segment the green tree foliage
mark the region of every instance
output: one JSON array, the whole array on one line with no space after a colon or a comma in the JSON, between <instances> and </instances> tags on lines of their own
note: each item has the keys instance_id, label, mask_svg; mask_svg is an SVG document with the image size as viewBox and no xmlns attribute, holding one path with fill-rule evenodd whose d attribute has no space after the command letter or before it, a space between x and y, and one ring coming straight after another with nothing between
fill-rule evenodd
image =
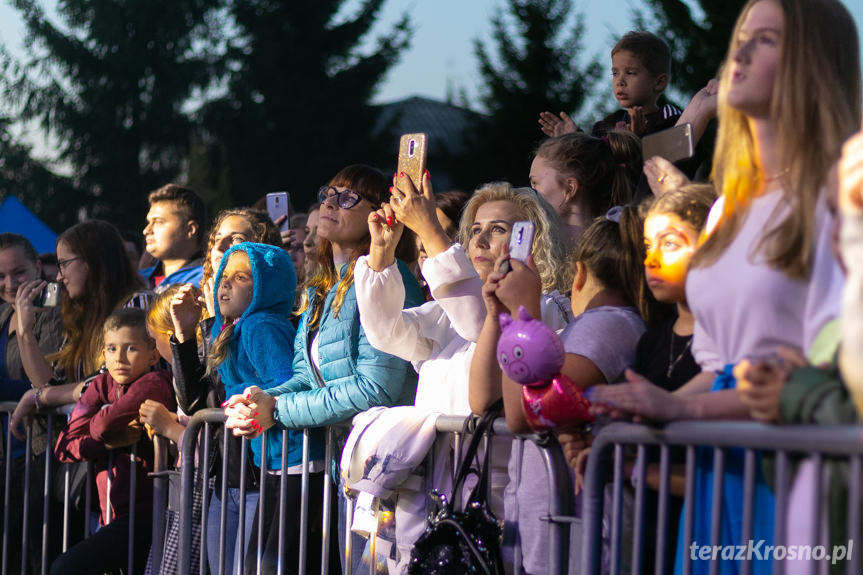
<instances>
[{"instance_id":1,"label":"green tree foliage","mask_svg":"<svg viewBox=\"0 0 863 575\"><path fill-rule=\"evenodd\" d=\"M710 79L715 77L725 56L734 24L746 0L645 0L649 14L639 11L635 11L635 20L637 28L650 30L664 38L672 49L672 72L671 85L683 95L686 100L705 85Z\"/></svg>"},{"instance_id":2,"label":"green tree foliage","mask_svg":"<svg viewBox=\"0 0 863 575\"><path fill-rule=\"evenodd\" d=\"M600 72L599 63L594 59L581 66L578 61L581 50L580 38L585 34L582 15L574 14L572 0L507 0L505 13L492 18L494 59L480 41L474 43L484 85L481 89L481 100L487 112L470 137L474 158L465 167L471 171L462 175L465 185L472 186L491 179L505 180L526 186L532 150L543 136L537 122L539 112L564 110L574 114L582 108Z\"/></svg>"},{"instance_id":3,"label":"green tree foliage","mask_svg":"<svg viewBox=\"0 0 863 575\"><path fill-rule=\"evenodd\" d=\"M303 209L314 199L317 189L343 167L356 162L374 163L381 151L369 135L378 113L368 104L381 80L409 41L408 17L403 17L383 35L367 44L368 49L362 49L363 42L379 15L384 0L363 0L354 13L344 15L343 0L318 0L312 3L289 0L233 0L229 9L237 31L227 50L228 72L225 95L207 105L200 114L203 130L195 146L189 168L190 183L204 193L215 207L250 204L270 191L288 190L297 209Z\"/></svg>"},{"instance_id":4,"label":"green tree foliage","mask_svg":"<svg viewBox=\"0 0 863 575\"><path fill-rule=\"evenodd\" d=\"M15 196L48 225L56 231L60 231L77 222L77 211L69 208L80 203L82 198L70 179L56 174L43 163L34 159L31 148L17 141L10 132L11 120L3 117L0 121L0 204L6 196Z\"/></svg>"},{"instance_id":5,"label":"green tree foliage","mask_svg":"<svg viewBox=\"0 0 863 575\"><path fill-rule=\"evenodd\" d=\"M59 0L55 24L36 0L11 0L24 21L27 61L16 68L6 59L5 89L14 110L23 120L35 120L58 144L57 160L73 168L75 185L86 205L88 215L108 219L124 227L139 228L143 226L147 192L178 177L184 164L193 124L184 108L193 94L209 87L218 61L211 50L216 35L210 23L217 0L174 0L168 3L149 0Z\"/></svg>"}]
</instances>

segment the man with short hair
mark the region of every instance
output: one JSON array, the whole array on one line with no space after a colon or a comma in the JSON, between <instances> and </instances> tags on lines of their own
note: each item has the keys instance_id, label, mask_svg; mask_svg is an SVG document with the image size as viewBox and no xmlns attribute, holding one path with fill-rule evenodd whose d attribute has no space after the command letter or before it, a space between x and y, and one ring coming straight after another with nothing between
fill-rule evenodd
<instances>
[{"instance_id":1,"label":"man with short hair","mask_svg":"<svg viewBox=\"0 0 863 575\"><path fill-rule=\"evenodd\" d=\"M198 287L203 274L202 262L206 217L205 205L199 195L191 189L174 184L168 184L150 193L148 199L150 207L147 216L147 224L143 231L146 251L157 260L154 266L139 270L148 282L149 286L158 292L175 283L191 283Z\"/></svg>"}]
</instances>

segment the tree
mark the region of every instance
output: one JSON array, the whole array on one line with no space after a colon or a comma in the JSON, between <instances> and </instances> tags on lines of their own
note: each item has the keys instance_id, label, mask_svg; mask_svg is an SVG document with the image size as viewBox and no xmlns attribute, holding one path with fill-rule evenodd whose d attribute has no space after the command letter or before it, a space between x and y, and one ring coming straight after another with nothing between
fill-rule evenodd
<instances>
[{"instance_id":1,"label":"tree","mask_svg":"<svg viewBox=\"0 0 863 575\"><path fill-rule=\"evenodd\" d=\"M640 11L635 11L635 21L638 28L652 30L667 41L672 51L672 66L671 83L687 100L717 74L726 53L735 22L746 0L700 0L696 3L691 0L644 0L650 12L649 16ZM653 24L647 24L652 18Z\"/></svg>"},{"instance_id":2,"label":"tree","mask_svg":"<svg viewBox=\"0 0 863 575\"><path fill-rule=\"evenodd\" d=\"M181 172L193 125L184 108L193 94L210 86L217 62L213 42L218 39L211 21L219 0L175 0L171 2L153 2L149 0L61 0L57 6L58 25L51 22L37 0L11 0L23 18L28 62L16 68L6 61L6 92L22 120L37 120L45 132L55 137L58 144L57 159L73 168L75 184L89 216L106 218L124 227L142 228L146 206L146 193L177 177Z\"/></svg>"},{"instance_id":3,"label":"tree","mask_svg":"<svg viewBox=\"0 0 863 575\"><path fill-rule=\"evenodd\" d=\"M403 17L383 37L375 39L373 48L365 52L359 46L377 19L384 0L363 0L356 13L343 20L340 16L344 0L320 0L312 3L287 0L234 0L230 8L237 32L229 44L227 55L229 72L226 95L205 106L200 116L202 128L190 166L190 183L201 189L218 206L250 204L270 191L288 190L297 209L305 208L314 198L318 188L343 167L354 162L373 162L380 157L380 148L370 136L377 112L368 104L385 74L409 42L408 17Z\"/></svg>"},{"instance_id":4,"label":"tree","mask_svg":"<svg viewBox=\"0 0 863 575\"><path fill-rule=\"evenodd\" d=\"M530 153L542 136L537 121L540 112L547 110L577 113L583 106L600 72L599 64L595 58L583 65L578 64L584 27L582 15L572 15L573 4L571 0L507 0L506 16L498 15L492 19L493 41L496 48L496 63L481 42L475 41L475 50L484 84L480 97L488 114L478 123L470 138L474 158L467 164L471 172L461 175L466 185L473 186L480 181L503 179L516 184L526 184L530 160Z\"/></svg>"},{"instance_id":5,"label":"tree","mask_svg":"<svg viewBox=\"0 0 863 575\"><path fill-rule=\"evenodd\" d=\"M15 196L48 225L56 231L61 231L77 222L77 211L69 208L81 202L80 192L75 188L71 179L56 174L43 163L34 158L31 148L17 141L10 132L11 120L7 118L0 118L0 204L6 196Z\"/></svg>"}]
</instances>

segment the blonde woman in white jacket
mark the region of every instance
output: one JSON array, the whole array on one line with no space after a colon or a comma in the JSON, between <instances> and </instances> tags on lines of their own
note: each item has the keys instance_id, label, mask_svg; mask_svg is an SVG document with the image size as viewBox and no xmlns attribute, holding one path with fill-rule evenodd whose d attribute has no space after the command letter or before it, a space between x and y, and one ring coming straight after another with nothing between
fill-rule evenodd
<instances>
[{"instance_id":1,"label":"blonde woman in white jacket","mask_svg":"<svg viewBox=\"0 0 863 575\"><path fill-rule=\"evenodd\" d=\"M419 408L451 415L471 414L468 398L468 376L472 354L486 315L481 289L497 258L507 249L512 225L519 220L532 221L536 227L533 256L543 281L543 320L554 329L563 329L571 315L569 300L559 292L569 288L571 274L567 259L565 237L554 209L531 188L514 188L503 182L487 184L478 189L465 206L459 229L459 244L452 244L437 219L430 181L427 175L417 192L407 177L398 176L391 201L369 217L372 241L369 255L359 258L355 271L355 282L361 322L371 344L378 349L412 362L419 374L415 405ZM403 309L404 291L395 269L394 248L405 226L414 231L422 242L429 257L423 264L422 272L434 299L418 307Z\"/></svg>"},{"instance_id":2,"label":"blonde woman in white jacket","mask_svg":"<svg viewBox=\"0 0 863 575\"><path fill-rule=\"evenodd\" d=\"M555 329L562 329L572 317L569 299L559 291L570 287L571 277L566 250L569 244L554 209L531 188L513 188L505 182L486 184L476 191L466 205L459 226L459 243L453 244L438 221L430 180L426 174L418 192L401 173L396 179L391 202L369 217L372 241L369 255L359 259L355 269L355 284L361 323L370 343L378 349L412 362L419 375L415 405L418 410L453 415L470 415L468 375L474 350L485 319L486 309L481 289L497 258L507 249L512 226L516 221L529 220L536 225L533 256L542 278L544 293L541 306L543 321ZM421 270L434 299L418 307L403 309L404 291L394 264L394 249L405 225L416 233L428 255ZM492 450L491 506L497 517L503 518L504 488L510 483L508 470L510 440L495 439ZM416 521L423 523L426 514L418 514ZM439 468L431 472L438 478L443 474Z\"/></svg>"}]
</instances>

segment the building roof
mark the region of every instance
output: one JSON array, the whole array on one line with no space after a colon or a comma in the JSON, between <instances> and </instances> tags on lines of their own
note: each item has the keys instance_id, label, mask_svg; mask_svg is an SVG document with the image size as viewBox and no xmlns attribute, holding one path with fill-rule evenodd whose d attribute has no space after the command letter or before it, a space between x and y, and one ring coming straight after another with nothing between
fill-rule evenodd
<instances>
[{"instance_id":1,"label":"building roof","mask_svg":"<svg viewBox=\"0 0 863 575\"><path fill-rule=\"evenodd\" d=\"M380 105L381 112L372 133L375 137L387 131L394 136L406 133L425 132L429 137L429 153L436 156L440 155L459 156L465 153L464 133L470 128L471 122L480 116L477 112L448 103L417 96L413 96L402 100Z\"/></svg>"}]
</instances>

